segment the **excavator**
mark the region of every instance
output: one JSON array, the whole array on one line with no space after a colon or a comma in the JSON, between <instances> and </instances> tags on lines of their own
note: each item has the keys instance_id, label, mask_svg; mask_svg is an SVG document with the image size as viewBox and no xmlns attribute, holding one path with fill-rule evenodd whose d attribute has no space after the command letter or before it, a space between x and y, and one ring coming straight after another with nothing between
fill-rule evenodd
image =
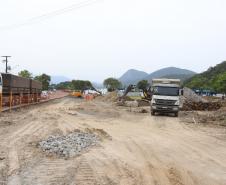
<instances>
[{"instance_id":1,"label":"excavator","mask_svg":"<svg viewBox=\"0 0 226 185\"><path fill-rule=\"evenodd\" d=\"M143 98L144 100L151 101L152 99L152 92L151 87L146 88L148 89L142 89L144 97ZM126 96L127 96L127 94L136 88L136 85L134 85L130 84L125 90L122 96L120 98L119 96L119 101L124 101Z\"/></svg>"},{"instance_id":2,"label":"excavator","mask_svg":"<svg viewBox=\"0 0 226 185\"><path fill-rule=\"evenodd\" d=\"M101 96L102 94L102 92L98 90L94 87L92 85L91 90L92 90L96 92Z\"/></svg>"},{"instance_id":3,"label":"excavator","mask_svg":"<svg viewBox=\"0 0 226 185\"><path fill-rule=\"evenodd\" d=\"M86 90L92 90L96 92L98 93L96 94L102 95L102 93L96 89L96 88L92 86L91 88L85 88L82 90L77 91L73 91L71 94L71 96L78 98L82 98L83 96L83 92Z\"/></svg>"}]
</instances>

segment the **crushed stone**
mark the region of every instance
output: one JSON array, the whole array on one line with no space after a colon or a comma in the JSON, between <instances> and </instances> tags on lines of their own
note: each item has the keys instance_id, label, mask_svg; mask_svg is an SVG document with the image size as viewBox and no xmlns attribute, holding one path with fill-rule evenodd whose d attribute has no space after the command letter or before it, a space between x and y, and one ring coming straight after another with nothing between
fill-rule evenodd
<instances>
[{"instance_id":1,"label":"crushed stone","mask_svg":"<svg viewBox=\"0 0 226 185\"><path fill-rule=\"evenodd\" d=\"M74 157L79 155L90 147L95 146L99 144L100 140L98 136L92 133L88 133L79 131L74 132L64 136L51 136L46 140L39 142L39 146L42 150L44 152L50 155L54 154L60 157L68 158L70 157Z\"/></svg>"}]
</instances>

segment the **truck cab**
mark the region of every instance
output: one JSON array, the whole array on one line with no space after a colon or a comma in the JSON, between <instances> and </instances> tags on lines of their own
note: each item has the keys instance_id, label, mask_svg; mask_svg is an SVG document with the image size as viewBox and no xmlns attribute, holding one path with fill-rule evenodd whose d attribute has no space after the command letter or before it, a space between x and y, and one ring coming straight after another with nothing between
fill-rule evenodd
<instances>
[{"instance_id":1,"label":"truck cab","mask_svg":"<svg viewBox=\"0 0 226 185\"><path fill-rule=\"evenodd\" d=\"M177 117L179 112L180 100L180 80L178 79L153 79L152 82L152 92L153 94L151 104L151 114L154 115L155 115L156 112L163 113L172 113Z\"/></svg>"}]
</instances>

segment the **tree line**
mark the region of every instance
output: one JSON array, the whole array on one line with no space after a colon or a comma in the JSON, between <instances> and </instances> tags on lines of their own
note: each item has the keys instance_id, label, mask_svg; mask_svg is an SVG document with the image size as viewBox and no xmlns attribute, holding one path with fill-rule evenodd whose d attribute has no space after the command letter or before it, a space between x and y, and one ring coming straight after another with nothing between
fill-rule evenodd
<instances>
[{"instance_id":1,"label":"tree line","mask_svg":"<svg viewBox=\"0 0 226 185\"><path fill-rule=\"evenodd\" d=\"M51 79L52 78L48 75L44 73L40 75L36 76L33 76L33 74L27 70L23 70L19 72L18 75L22 77L36 80L42 83L43 89L43 90L47 90L51 88L57 89L60 90L76 90L83 91L87 89L89 89L96 90L91 82L87 80L74 80L70 81L62 82L58 84L51 84L50 86ZM103 83L104 87L110 92L123 88L123 86L122 84L118 79L110 77L110 78L105 79ZM147 89L150 84L149 84L147 80L140 80L142 81L138 82L137 87L139 89Z\"/></svg>"},{"instance_id":2,"label":"tree line","mask_svg":"<svg viewBox=\"0 0 226 185\"><path fill-rule=\"evenodd\" d=\"M55 88L61 90L66 90L64 89L70 90L74 90L83 91L88 89L92 89L94 88L91 82L87 80L71 80L73 81L62 82L58 84L55 85Z\"/></svg>"},{"instance_id":3,"label":"tree line","mask_svg":"<svg viewBox=\"0 0 226 185\"><path fill-rule=\"evenodd\" d=\"M226 93L226 61L222 62L222 63L210 68L206 71L202 73L198 74L184 82L183 86L185 86L194 89L201 89L214 91L220 93ZM35 76L27 70L22 70L24 71L20 71L18 75L22 77L33 79L41 82L43 87L43 90L47 90L50 88L62 89L79 90L84 91L82 90L89 89L95 89L93 85L90 81L86 80L74 80L57 84L54 84L50 85L51 80L50 76L44 73L40 75L36 76ZM108 89L109 92L114 91L120 89L124 89L125 87L118 79L110 77L110 78L105 79L103 83L104 87ZM138 89L142 90L147 89L150 85L147 80L142 80L136 84Z\"/></svg>"},{"instance_id":4,"label":"tree line","mask_svg":"<svg viewBox=\"0 0 226 185\"><path fill-rule=\"evenodd\" d=\"M72 90L76 90L85 91L83 90L89 89L96 90L93 86L91 82L87 80L74 80L66 82L62 82L58 84L50 84L51 80L51 76L44 73L40 75L36 76L33 76L33 74L27 70L23 70L18 73L18 76L31 79L36 80L42 83L43 90L56 89L67 90L65 89Z\"/></svg>"},{"instance_id":5,"label":"tree line","mask_svg":"<svg viewBox=\"0 0 226 185\"><path fill-rule=\"evenodd\" d=\"M51 76L48 75L44 73L40 75L35 76L34 77L32 73L27 70L23 70L21 71L17 74L21 77L27 78L31 79L36 80L42 83L42 88L43 90L47 90L49 89L51 80Z\"/></svg>"},{"instance_id":6,"label":"tree line","mask_svg":"<svg viewBox=\"0 0 226 185\"><path fill-rule=\"evenodd\" d=\"M218 93L226 93L226 61L223 62L219 64L214 67L211 67L206 71L202 73L198 74L191 78L184 82L186 83L183 85L193 89L208 90L214 91Z\"/></svg>"}]
</instances>

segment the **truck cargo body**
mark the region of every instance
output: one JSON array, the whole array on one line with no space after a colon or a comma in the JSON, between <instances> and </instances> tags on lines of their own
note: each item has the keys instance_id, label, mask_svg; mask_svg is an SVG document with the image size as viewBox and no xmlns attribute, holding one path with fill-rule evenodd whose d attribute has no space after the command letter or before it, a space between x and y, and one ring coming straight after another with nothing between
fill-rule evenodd
<instances>
[{"instance_id":1,"label":"truck cargo body","mask_svg":"<svg viewBox=\"0 0 226 185\"><path fill-rule=\"evenodd\" d=\"M26 94L37 93L41 93L42 85L41 83L27 78L20 77L15 75L2 73L1 76L1 80L2 82L0 86L2 86L2 92L3 96L7 96L11 93L14 95Z\"/></svg>"},{"instance_id":2,"label":"truck cargo body","mask_svg":"<svg viewBox=\"0 0 226 185\"><path fill-rule=\"evenodd\" d=\"M30 93L32 94L33 93L37 93L41 94L42 90L42 83L38 82L40 81L30 80Z\"/></svg>"}]
</instances>

